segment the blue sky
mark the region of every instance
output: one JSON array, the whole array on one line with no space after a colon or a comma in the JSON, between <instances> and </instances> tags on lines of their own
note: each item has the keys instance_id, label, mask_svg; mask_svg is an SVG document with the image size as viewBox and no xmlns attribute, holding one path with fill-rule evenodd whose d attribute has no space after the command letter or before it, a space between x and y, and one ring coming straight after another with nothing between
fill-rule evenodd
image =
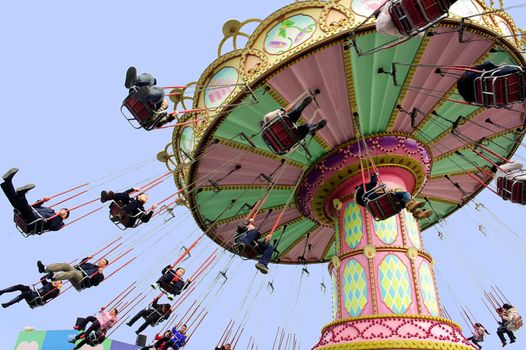
<instances>
[{"instance_id":1,"label":"blue sky","mask_svg":"<svg viewBox=\"0 0 526 350\"><path fill-rule=\"evenodd\" d=\"M119 114L120 103L126 92L123 87L124 71L131 65L155 74L162 85L179 85L196 80L215 56L217 45L222 38L221 26L228 19L262 18L288 3L284 1L256 1L190 2L158 1L152 4L137 0L76 2L60 0L53 2L30 1L4 2L0 4L2 53L0 57L3 80L0 97L2 108L2 127L0 171L17 165L21 170L14 180L17 186L33 181L38 187L29 193L33 200L88 181L92 181L148 160L146 165L106 184L115 188L121 188L166 171L154 157L171 139L171 130L148 132L132 129ZM496 283L519 308L525 310L520 278L525 272L524 238L521 230L524 207L500 201L493 194L485 192L478 198L518 235L505 228L487 212L464 209L446 222L447 226L439 229L445 233L446 240L438 239L435 227L424 233L426 247L437 260L438 280L442 302L456 321L462 321L458 314L459 304L468 305L493 334L487 341L488 348L499 343L495 333L496 324L481 303L482 289ZM255 336L261 350L271 348L278 325L298 334L303 348L308 348L318 340L320 328L331 320L330 289L324 294L319 290L322 280L330 286L325 264L309 267L310 276L300 275L301 266L273 266L268 278L257 276L251 285L254 274L253 264L236 258L230 270L232 275L199 331L186 349L212 349L230 318L242 319L247 309L251 311L247 327L240 344L246 344L250 335ZM158 275L150 268L174 261L182 244L188 245L197 237L196 226L185 209L177 209L178 221L171 221L166 230L156 233L159 222L153 222L135 237L152 235L153 239L133 253L138 253L157 239L162 240L132 264L100 287L78 293L71 290L45 307L31 310L22 303L0 312L0 349L10 349L23 326L33 326L38 329L67 329L72 327L76 317L94 313L134 280L151 271L151 276L142 282L141 287ZM0 247L0 264L4 267L0 283L2 287L19 283L35 283L38 278L35 263L39 258L45 262L69 261L94 251L118 232L102 211L62 231L35 238L23 239L12 225L8 202L2 198L0 203L3 243ZM190 274L215 246L207 240L194 253L195 260L185 262ZM151 191L153 202L175 191L173 183L169 180ZM135 336L128 327L121 327L113 338L133 343ZM526 27L526 14L523 8L512 13L520 26ZM211 274L201 283L198 294L203 293L216 275ZM276 289L272 295L265 283L273 279ZM481 224L487 227L488 237L482 235L477 228ZM214 273L220 269L228 256L214 267ZM95 187L90 197L101 190ZM522 147L518 154L526 157ZM257 300L254 308L246 307Z\"/></svg>"}]
</instances>

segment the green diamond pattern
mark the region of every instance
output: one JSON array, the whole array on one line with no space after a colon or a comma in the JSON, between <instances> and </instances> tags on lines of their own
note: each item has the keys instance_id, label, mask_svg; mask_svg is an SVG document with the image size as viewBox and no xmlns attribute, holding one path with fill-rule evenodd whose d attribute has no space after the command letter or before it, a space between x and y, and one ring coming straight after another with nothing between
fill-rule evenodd
<instances>
[{"instance_id":1,"label":"green diamond pattern","mask_svg":"<svg viewBox=\"0 0 526 350\"><path fill-rule=\"evenodd\" d=\"M363 266L355 259L351 259L345 267L343 274L343 286L344 306L348 313L353 317L359 316L367 302L368 291L365 270Z\"/></svg>"},{"instance_id":2,"label":"green diamond pattern","mask_svg":"<svg viewBox=\"0 0 526 350\"><path fill-rule=\"evenodd\" d=\"M398 232L397 221L397 217L396 215L382 221L373 221L374 227L376 234L380 240L386 244L392 244L396 239Z\"/></svg>"},{"instance_id":3,"label":"green diamond pattern","mask_svg":"<svg viewBox=\"0 0 526 350\"><path fill-rule=\"evenodd\" d=\"M362 219L360 211L360 207L354 202L349 202L345 208L344 217L344 228L345 238L346 242L351 249L356 248L362 239L363 234L362 229Z\"/></svg>"},{"instance_id":4,"label":"green diamond pattern","mask_svg":"<svg viewBox=\"0 0 526 350\"><path fill-rule=\"evenodd\" d=\"M406 210L404 210L404 219L406 226L406 231L408 236L414 247L418 249L422 248L421 247L421 242L419 232L418 225L415 218Z\"/></svg>"},{"instance_id":5,"label":"green diamond pattern","mask_svg":"<svg viewBox=\"0 0 526 350\"><path fill-rule=\"evenodd\" d=\"M382 299L388 308L389 307L395 314L404 314L412 302L412 294L408 271L402 260L395 255L390 254L383 259L379 267L379 274L380 288Z\"/></svg>"},{"instance_id":6,"label":"green diamond pattern","mask_svg":"<svg viewBox=\"0 0 526 350\"><path fill-rule=\"evenodd\" d=\"M439 316L438 306L435 286L431 270L428 263L424 261L421 265L419 271L420 280L422 297L426 306L428 310L432 316Z\"/></svg>"}]
</instances>

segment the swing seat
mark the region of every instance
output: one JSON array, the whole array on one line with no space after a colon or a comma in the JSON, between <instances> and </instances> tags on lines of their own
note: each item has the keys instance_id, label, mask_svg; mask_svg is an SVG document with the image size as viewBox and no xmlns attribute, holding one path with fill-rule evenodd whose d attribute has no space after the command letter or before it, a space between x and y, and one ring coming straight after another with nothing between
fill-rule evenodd
<instances>
[{"instance_id":1,"label":"swing seat","mask_svg":"<svg viewBox=\"0 0 526 350\"><path fill-rule=\"evenodd\" d=\"M236 230L234 238L234 244L233 246L235 253L239 255L248 259L253 259L262 253L261 252L257 243L258 242L254 242L248 245L241 243L241 242L245 235L246 231L240 234Z\"/></svg>"},{"instance_id":2,"label":"swing seat","mask_svg":"<svg viewBox=\"0 0 526 350\"><path fill-rule=\"evenodd\" d=\"M77 283L71 280L70 282L73 287L79 292L80 292L85 289L92 287L90 278L87 274L80 266L76 265L75 268L76 269L80 271L84 277L83 278L79 283Z\"/></svg>"},{"instance_id":3,"label":"swing seat","mask_svg":"<svg viewBox=\"0 0 526 350\"><path fill-rule=\"evenodd\" d=\"M279 155L283 155L294 150L296 147L301 146L305 152L309 160L312 157L301 136L296 125L287 117L282 114L280 114L262 126L262 138L269 148L275 153Z\"/></svg>"},{"instance_id":4,"label":"swing seat","mask_svg":"<svg viewBox=\"0 0 526 350\"><path fill-rule=\"evenodd\" d=\"M105 339L106 332L99 329L99 330L91 332L90 333L87 337L87 341L86 344L92 347L94 347L101 344Z\"/></svg>"},{"instance_id":5,"label":"swing seat","mask_svg":"<svg viewBox=\"0 0 526 350\"><path fill-rule=\"evenodd\" d=\"M503 68L510 68L510 66L503 66L492 70L483 72L479 77L475 78L474 82L475 96L475 103L485 107L491 107L500 108L505 107L511 104L524 101L526 96L526 73L522 67L516 66L511 66L517 71L501 74Z\"/></svg>"},{"instance_id":6,"label":"swing seat","mask_svg":"<svg viewBox=\"0 0 526 350\"><path fill-rule=\"evenodd\" d=\"M380 185L369 191L364 194L364 201L365 205L368 210L373 216L376 221L381 221L393 216L401 212L404 208L397 198L395 194L386 190L386 185Z\"/></svg>"},{"instance_id":7,"label":"swing seat","mask_svg":"<svg viewBox=\"0 0 526 350\"><path fill-rule=\"evenodd\" d=\"M113 200L109 207L110 209L109 216L110 220L121 230L125 230L128 228L135 228L141 224L141 220L137 219L145 212L141 211L134 215L131 215L120 210L125 206L121 201L117 201ZM133 226L129 224L133 221Z\"/></svg>"},{"instance_id":8,"label":"swing seat","mask_svg":"<svg viewBox=\"0 0 526 350\"><path fill-rule=\"evenodd\" d=\"M426 30L430 27L436 25L437 23L448 15L448 10L451 4L448 0L399 0L392 3L389 8L389 13L396 27L403 35L410 36L414 36Z\"/></svg>"},{"instance_id":9,"label":"swing seat","mask_svg":"<svg viewBox=\"0 0 526 350\"><path fill-rule=\"evenodd\" d=\"M28 302L27 303L31 309L34 309L41 306L43 306L48 303L46 301L45 303L42 297L37 288L33 287L33 292L34 290L37 294L37 296L33 299Z\"/></svg>"},{"instance_id":10,"label":"swing seat","mask_svg":"<svg viewBox=\"0 0 526 350\"><path fill-rule=\"evenodd\" d=\"M497 194L505 200L509 200L513 203L517 203L519 204L526 205L526 182L512 179L508 179L502 176L497 178Z\"/></svg>"},{"instance_id":11,"label":"swing seat","mask_svg":"<svg viewBox=\"0 0 526 350\"><path fill-rule=\"evenodd\" d=\"M44 229L45 220L42 217L35 209L33 211L37 218L33 221L29 223L25 221L20 212L16 209L14 209L14 222L17 229L23 236L27 238L32 235L39 235L49 231Z\"/></svg>"},{"instance_id":12,"label":"swing seat","mask_svg":"<svg viewBox=\"0 0 526 350\"><path fill-rule=\"evenodd\" d=\"M151 313L147 316L143 316L143 320L144 318L145 320L151 316L152 314L156 314L159 316L160 316L154 324L151 324L151 327L155 327L161 323L165 321L165 319L163 315L159 312L157 310L153 309Z\"/></svg>"},{"instance_id":13,"label":"swing seat","mask_svg":"<svg viewBox=\"0 0 526 350\"><path fill-rule=\"evenodd\" d=\"M159 112L155 110L153 105L150 102L137 100L132 91L124 100L121 107L121 113L136 130L142 128L148 131L156 128L159 123L166 115L166 111ZM124 112L124 108L128 111L129 115Z\"/></svg>"}]
</instances>

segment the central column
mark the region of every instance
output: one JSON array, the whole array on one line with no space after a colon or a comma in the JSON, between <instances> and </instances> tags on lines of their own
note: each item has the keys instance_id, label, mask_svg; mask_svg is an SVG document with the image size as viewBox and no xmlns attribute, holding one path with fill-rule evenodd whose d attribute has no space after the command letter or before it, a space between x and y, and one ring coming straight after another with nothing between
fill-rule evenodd
<instances>
[{"instance_id":1,"label":"central column","mask_svg":"<svg viewBox=\"0 0 526 350\"><path fill-rule=\"evenodd\" d=\"M424 251L419 224L405 208L401 213L382 221L375 221L367 210L355 203L353 196L355 183L339 191L339 198L333 198L334 208L339 215L335 217L337 254L329 265L329 269L333 285L333 312L335 321L323 329L321 338L315 349L473 349L469 342L464 338L458 325L441 317L441 311L433 269L433 259ZM405 188L403 178L396 180L396 170L385 169L389 175L390 186Z\"/></svg>"}]
</instances>

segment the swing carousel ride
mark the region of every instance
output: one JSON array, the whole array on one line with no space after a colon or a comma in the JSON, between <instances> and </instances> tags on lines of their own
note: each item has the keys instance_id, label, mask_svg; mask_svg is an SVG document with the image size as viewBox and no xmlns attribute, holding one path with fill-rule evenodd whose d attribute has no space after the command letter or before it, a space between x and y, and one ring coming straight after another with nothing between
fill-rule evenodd
<instances>
[{"instance_id":1,"label":"swing carousel ride","mask_svg":"<svg viewBox=\"0 0 526 350\"><path fill-rule=\"evenodd\" d=\"M397 41L376 32L371 14L382 5L381 1L302 1L280 8L260 23L250 36L243 32L244 22L229 20L223 27L224 38L218 50L218 56L200 76L194 96L186 96L184 86L172 100L177 103L192 100L192 109L179 118L178 122L199 121L175 128L171 144L159 156L174 173L175 181L184 191L185 200L199 226L213 241L235 253L233 236L239 222L251 217L263 235L272 234L271 242L276 248L272 261L279 264L327 263L333 286L333 308L334 322L324 327L316 349L473 349L462 335L459 326L442 315L433 269L433 259L424 249L421 232L458 210L491 184L496 166L511 158L524 136L526 104L514 104L505 108L489 108L464 102L457 92L456 82L465 67L488 61L498 64L524 66L523 50L526 44L510 15L476 0L460 0L449 9L449 16L416 37ZM275 152L282 144L263 139L259 123L268 112L281 108L288 109L314 90L319 90L315 102L304 110L300 124L327 119L327 126L288 152ZM418 223L406 209L396 213L388 197L376 213L357 205L354 200L355 188L368 180L372 171L379 173L380 183L390 188L402 188L424 203L434 214ZM233 39L234 50L223 55L222 47L227 39ZM275 131L278 140L291 137L287 129ZM238 36L249 38L244 48L237 48Z\"/></svg>"},{"instance_id":2,"label":"swing carousel ride","mask_svg":"<svg viewBox=\"0 0 526 350\"><path fill-rule=\"evenodd\" d=\"M299 1L279 9L264 20L226 21L216 58L196 81L183 86L167 87L175 111L159 116L175 124L161 127L173 128L172 140L156 157L167 166L168 172L142 187L151 189L172 174L179 191L158 203L166 203L153 216L168 211L173 203L187 206L203 233L225 250L249 260L257 257L251 249L240 250L235 238L240 225L249 219L274 248L271 263L302 265L327 262L332 282L333 322L325 326L314 349L473 349L473 345L461 334L461 329L444 311L437 293L433 259L424 248L421 232L440 222L472 200L486 188L511 201L526 205L526 186L507 183L492 184L496 171L514 155L526 132L525 75L496 80L480 97L481 104L466 102L457 91L457 79L488 60L496 65L525 66L526 38L500 4L499 10L478 0L458 0L449 8L447 1L421 0L396 2L394 6L407 6L398 19L404 23L406 36L390 37L378 33L374 22L380 8L391 5L379 0L336 0L332 1ZM296 125L281 114L264 123L264 116L281 108L286 114L307 98L313 98L296 124L314 124L326 119L326 125L303 139ZM122 112L131 111L130 124L149 131L160 127L159 121L148 119L153 114L130 94L123 103ZM391 190L407 191L432 215L418 218L403 207ZM147 296L124 303L134 288L136 281L108 304L135 308ZM356 204L355 191L370 181L374 173L379 185L367 193L366 206ZM124 231L142 223L124 224L122 207L111 208L110 217ZM198 305L189 307L190 319L197 314L190 337L208 313ZM199 277L216 260L216 250L193 273L192 280ZM201 235L164 273L178 265L202 239ZM231 40L233 50L223 54L224 45ZM162 290L154 303L165 293L171 301L174 295ZM218 346L226 342L230 322ZM415 21L415 13L424 13L422 22ZM169 327L175 323L174 315L167 316ZM251 25L256 27L252 34L245 33ZM30 338L23 333L18 342ZM244 48L237 45L243 36ZM194 282L187 295L197 287ZM441 12L430 15L439 6Z\"/></svg>"}]
</instances>

